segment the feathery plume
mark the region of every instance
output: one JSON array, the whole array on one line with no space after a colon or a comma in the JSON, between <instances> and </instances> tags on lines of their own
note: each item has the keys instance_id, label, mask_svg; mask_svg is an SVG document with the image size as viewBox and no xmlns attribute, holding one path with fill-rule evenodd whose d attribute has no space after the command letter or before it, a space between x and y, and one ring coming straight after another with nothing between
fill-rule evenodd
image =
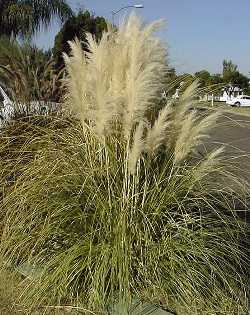
<instances>
[{"instance_id":1,"label":"feathery plume","mask_svg":"<svg viewBox=\"0 0 250 315\"><path fill-rule=\"evenodd\" d=\"M198 95L199 80L194 80L191 84L187 86L183 93L182 93L180 97L179 104L177 112L178 120L181 121L186 114L187 114L191 107L193 107L194 103L196 102L195 99Z\"/></svg>"},{"instance_id":2,"label":"feathery plume","mask_svg":"<svg viewBox=\"0 0 250 315\"><path fill-rule=\"evenodd\" d=\"M173 162L178 163L182 161L192 152L194 148L198 146L204 138L209 137L208 134L209 129L214 125L217 120L219 116L218 112L211 114L204 118L199 122L197 116L195 112L192 112L187 115L182 124L182 127L178 136L177 135L177 140L175 146L175 158Z\"/></svg>"},{"instance_id":3,"label":"feathery plume","mask_svg":"<svg viewBox=\"0 0 250 315\"><path fill-rule=\"evenodd\" d=\"M199 164L195 167L193 176L194 176L196 182L200 181L206 176L212 172L218 167L221 162L222 158L222 153L224 153L226 147L222 146L218 148L207 154L205 158L201 160Z\"/></svg>"},{"instance_id":4,"label":"feathery plume","mask_svg":"<svg viewBox=\"0 0 250 315\"><path fill-rule=\"evenodd\" d=\"M172 122L170 119L171 114L173 113L173 109L170 105L166 105L160 112L158 117L153 126L148 132L147 134L146 145L147 149L151 154L155 152L165 141L166 137L166 133L167 129L171 126Z\"/></svg>"},{"instance_id":5,"label":"feathery plume","mask_svg":"<svg viewBox=\"0 0 250 315\"><path fill-rule=\"evenodd\" d=\"M160 98L160 93L165 74L167 71L167 56L166 49L160 40L154 38L153 34L163 23L162 21L156 22L148 26L144 26L140 19L136 15L132 14L116 33L104 33L99 43L89 34L86 35L88 43L88 52L83 53L79 41L71 43L72 53L70 57L65 56L66 65L69 74L68 79L69 94L67 99L74 111L78 113L82 120L89 120L99 135L106 135L114 131L112 128L117 125L112 123L118 121L123 127L124 134L119 137L125 136L125 140L129 140L132 131L138 123L147 121L146 114L154 105L156 100Z\"/></svg>"}]
</instances>

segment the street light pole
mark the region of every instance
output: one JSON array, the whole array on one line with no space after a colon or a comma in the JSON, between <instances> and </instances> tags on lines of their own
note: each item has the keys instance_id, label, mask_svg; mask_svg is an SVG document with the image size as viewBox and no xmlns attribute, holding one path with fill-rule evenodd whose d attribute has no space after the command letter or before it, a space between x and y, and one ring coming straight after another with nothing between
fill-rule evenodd
<instances>
[{"instance_id":1,"label":"street light pole","mask_svg":"<svg viewBox=\"0 0 250 315\"><path fill-rule=\"evenodd\" d=\"M114 26L115 22L115 15L119 13L121 11L125 9L132 8L141 9L139 8L143 8L145 7L141 4L134 4L136 5L131 5L125 6L116 11L112 11L112 23Z\"/></svg>"}]
</instances>

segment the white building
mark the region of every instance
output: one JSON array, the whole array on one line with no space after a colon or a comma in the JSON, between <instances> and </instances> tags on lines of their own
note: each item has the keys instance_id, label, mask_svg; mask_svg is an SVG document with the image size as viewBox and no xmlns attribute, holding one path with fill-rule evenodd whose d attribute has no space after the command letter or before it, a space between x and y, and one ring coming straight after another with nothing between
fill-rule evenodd
<instances>
[{"instance_id":1,"label":"white building","mask_svg":"<svg viewBox=\"0 0 250 315\"><path fill-rule=\"evenodd\" d=\"M232 85L229 85L225 87L219 92L205 94L202 98L201 96L201 101L212 101L212 100L221 102L225 102L239 96L244 94L244 92L240 87Z\"/></svg>"},{"instance_id":2,"label":"white building","mask_svg":"<svg viewBox=\"0 0 250 315\"><path fill-rule=\"evenodd\" d=\"M229 85L222 90L222 94L219 98L219 101L225 102L232 99L233 98L237 97L244 94L244 92L240 87L231 85Z\"/></svg>"}]
</instances>

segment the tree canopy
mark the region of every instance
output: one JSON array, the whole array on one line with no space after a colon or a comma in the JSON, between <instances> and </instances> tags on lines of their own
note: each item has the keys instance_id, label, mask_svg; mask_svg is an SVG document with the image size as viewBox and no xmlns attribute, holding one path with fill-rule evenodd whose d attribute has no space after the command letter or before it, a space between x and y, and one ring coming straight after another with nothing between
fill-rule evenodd
<instances>
[{"instance_id":1,"label":"tree canopy","mask_svg":"<svg viewBox=\"0 0 250 315\"><path fill-rule=\"evenodd\" d=\"M233 64L232 60L223 60L223 77L226 82L230 76L236 72L237 72L238 66L235 64Z\"/></svg>"},{"instance_id":2,"label":"tree canopy","mask_svg":"<svg viewBox=\"0 0 250 315\"><path fill-rule=\"evenodd\" d=\"M237 86L239 87L246 92L249 93L249 78L243 74L238 71L238 66L231 61L233 60L223 60L222 67L222 74L211 74L206 70L202 70L198 72L195 73L195 78L199 79L201 87L208 87L212 85L220 84L225 86L228 85Z\"/></svg>"},{"instance_id":3,"label":"tree canopy","mask_svg":"<svg viewBox=\"0 0 250 315\"><path fill-rule=\"evenodd\" d=\"M0 0L0 35L15 36L24 36L28 34L30 35L37 31L43 25L48 26L54 16L59 17L61 21L65 21L67 19L72 15L72 11L70 7L65 0Z\"/></svg>"},{"instance_id":4,"label":"tree canopy","mask_svg":"<svg viewBox=\"0 0 250 315\"><path fill-rule=\"evenodd\" d=\"M249 78L238 71L238 66L235 64L230 60L224 60L223 63L223 81L228 84L239 87L246 92L249 92Z\"/></svg>"},{"instance_id":5,"label":"tree canopy","mask_svg":"<svg viewBox=\"0 0 250 315\"><path fill-rule=\"evenodd\" d=\"M206 70L202 70L200 71L195 73L195 77L199 79L201 86L205 86L210 84L211 78L211 74Z\"/></svg>"},{"instance_id":6,"label":"tree canopy","mask_svg":"<svg viewBox=\"0 0 250 315\"><path fill-rule=\"evenodd\" d=\"M107 30L107 25L106 21L104 17L95 16L88 11L82 12L82 11L73 16L66 21L56 37L54 46L53 51L57 66L59 67L63 65L62 53L65 52L69 55L70 49L68 42L77 38L82 41L83 49L86 50L87 46L85 35L86 32L93 34L98 41L101 37L104 30Z\"/></svg>"}]
</instances>

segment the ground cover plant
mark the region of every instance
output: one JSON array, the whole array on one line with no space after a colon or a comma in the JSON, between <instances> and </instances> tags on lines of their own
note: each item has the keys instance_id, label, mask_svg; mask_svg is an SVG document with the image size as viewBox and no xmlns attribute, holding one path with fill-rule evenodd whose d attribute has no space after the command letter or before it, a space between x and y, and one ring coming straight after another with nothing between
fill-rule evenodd
<instances>
[{"instance_id":1,"label":"ground cover plant","mask_svg":"<svg viewBox=\"0 0 250 315\"><path fill-rule=\"evenodd\" d=\"M0 250L3 258L3 267L10 266L24 275L22 298L31 308L72 305L88 314L108 313L114 304L122 304L126 314L134 300L149 302L177 314L247 314L248 279L247 268L249 261L245 244L247 228L244 218L244 198L248 192L247 184L235 175L223 152L223 147L218 147L201 156L197 150L218 118L218 112L202 116L193 108L198 101L199 85L196 81L187 87L178 100L167 100L163 107L160 97L167 71L167 53L163 44L153 34L161 26L161 22L145 25L133 14L118 30L105 33L99 43L88 34L89 52L83 52L80 41L70 42L72 54L64 57L68 74L66 104L70 110L72 118L61 128L55 128L51 125L39 126L39 133L28 133L21 145L16 146L15 158L11 156L1 160L1 207L2 229ZM1 137L2 145L11 146L14 137ZM56 117L55 120L63 122L65 118ZM22 162L27 153L29 158Z\"/></svg>"}]
</instances>

